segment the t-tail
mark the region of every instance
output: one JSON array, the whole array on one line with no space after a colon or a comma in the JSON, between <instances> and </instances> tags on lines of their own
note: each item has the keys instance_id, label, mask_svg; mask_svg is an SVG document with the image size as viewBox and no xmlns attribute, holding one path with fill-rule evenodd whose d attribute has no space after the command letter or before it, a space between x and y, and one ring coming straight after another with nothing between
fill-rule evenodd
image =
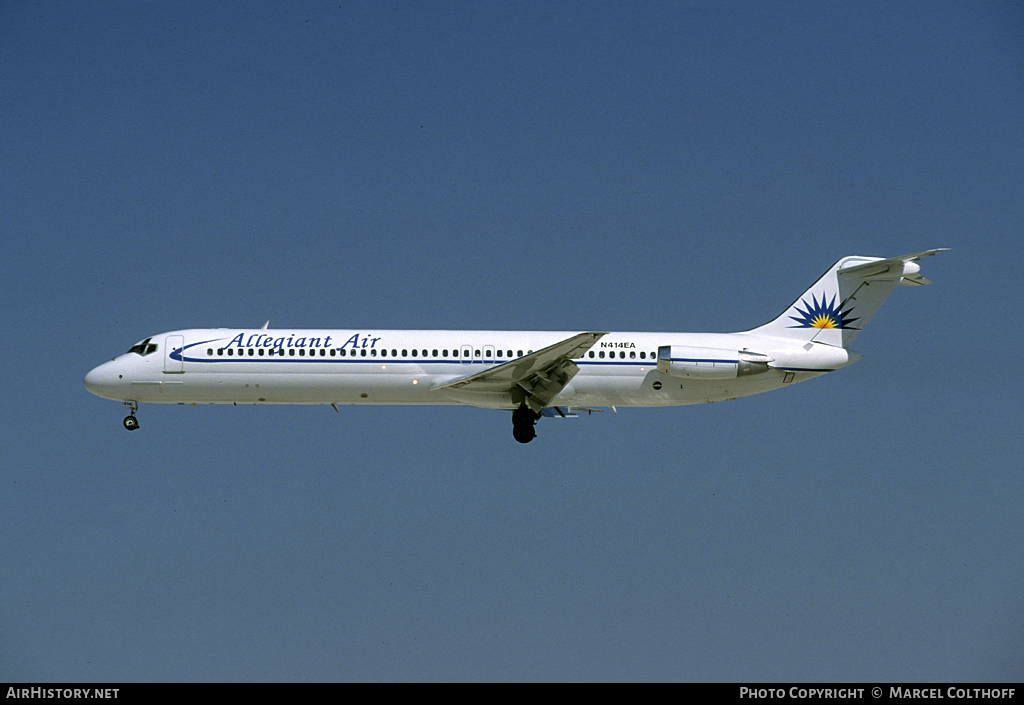
<instances>
[{"instance_id":1,"label":"t-tail","mask_svg":"<svg viewBox=\"0 0 1024 705\"><path fill-rule=\"evenodd\" d=\"M831 267L827 272L776 319L749 332L773 337L816 342L838 347L848 348L868 323L897 285L924 285L932 283L920 275L919 260L949 249L941 248L904 256L886 259L858 256L844 257Z\"/></svg>"}]
</instances>

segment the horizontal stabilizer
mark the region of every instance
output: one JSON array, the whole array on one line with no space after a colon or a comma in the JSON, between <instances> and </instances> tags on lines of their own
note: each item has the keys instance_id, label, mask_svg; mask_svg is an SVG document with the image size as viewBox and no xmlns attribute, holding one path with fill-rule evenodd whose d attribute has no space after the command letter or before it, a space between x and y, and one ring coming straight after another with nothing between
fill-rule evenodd
<instances>
[{"instance_id":1,"label":"horizontal stabilizer","mask_svg":"<svg viewBox=\"0 0 1024 705\"><path fill-rule=\"evenodd\" d=\"M856 263L864 258L849 258L845 260L851 264L845 264L839 268L838 274L848 280L895 280L908 285L928 285L930 281L919 275L919 266L915 263L924 257L931 257L950 248L939 248L914 254L892 258L871 260L861 263Z\"/></svg>"}]
</instances>

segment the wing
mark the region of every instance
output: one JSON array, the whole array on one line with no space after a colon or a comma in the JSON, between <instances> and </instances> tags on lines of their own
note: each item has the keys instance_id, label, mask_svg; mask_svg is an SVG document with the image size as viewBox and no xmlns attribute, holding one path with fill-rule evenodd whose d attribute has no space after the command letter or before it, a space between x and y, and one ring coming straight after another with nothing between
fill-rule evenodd
<instances>
[{"instance_id":1,"label":"wing","mask_svg":"<svg viewBox=\"0 0 1024 705\"><path fill-rule=\"evenodd\" d=\"M590 332L579 334L541 350L474 374L454 379L434 386L433 390L452 389L473 392L510 392L514 397L523 396L536 411L546 407L561 391L579 370L573 359L581 357L606 333Z\"/></svg>"}]
</instances>

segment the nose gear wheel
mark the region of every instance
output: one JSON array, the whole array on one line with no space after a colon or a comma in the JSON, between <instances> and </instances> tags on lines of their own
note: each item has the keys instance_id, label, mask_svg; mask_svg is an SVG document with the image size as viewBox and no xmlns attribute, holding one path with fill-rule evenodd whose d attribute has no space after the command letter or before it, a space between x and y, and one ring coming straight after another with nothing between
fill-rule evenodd
<instances>
[{"instance_id":1,"label":"nose gear wheel","mask_svg":"<svg viewBox=\"0 0 1024 705\"><path fill-rule=\"evenodd\" d=\"M129 410L129 415L124 419L123 424L126 430L132 431L138 429L140 425L135 415L138 408L138 403L135 401L125 401L124 404L125 408Z\"/></svg>"}]
</instances>

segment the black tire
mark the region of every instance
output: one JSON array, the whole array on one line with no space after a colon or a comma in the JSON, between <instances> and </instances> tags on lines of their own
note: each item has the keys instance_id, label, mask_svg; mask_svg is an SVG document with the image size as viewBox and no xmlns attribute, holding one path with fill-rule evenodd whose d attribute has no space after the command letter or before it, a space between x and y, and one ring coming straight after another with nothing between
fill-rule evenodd
<instances>
[{"instance_id":1,"label":"black tire","mask_svg":"<svg viewBox=\"0 0 1024 705\"><path fill-rule=\"evenodd\" d=\"M513 426L532 426L539 417L540 416L536 414L524 404L513 412Z\"/></svg>"},{"instance_id":2,"label":"black tire","mask_svg":"<svg viewBox=\"0 0 1024 705\"><path fill-rule=\"evenodd\" d=\"M528 425L517 425L513 426L513 437L520 443L528 443L536 437L535 431L532 424Z\"/></svg>"},{"instance_id":3,"label":"black tire","mask_svg":"<svg viewBox=\"0 0 1024 705\"><path fill-rule=\"evenodd\" d=\"M134 415L129 415L124 419L123 424L125 428L130 431L137 430L139 427L139 423Z\"/></svg>"}]
</instances>

